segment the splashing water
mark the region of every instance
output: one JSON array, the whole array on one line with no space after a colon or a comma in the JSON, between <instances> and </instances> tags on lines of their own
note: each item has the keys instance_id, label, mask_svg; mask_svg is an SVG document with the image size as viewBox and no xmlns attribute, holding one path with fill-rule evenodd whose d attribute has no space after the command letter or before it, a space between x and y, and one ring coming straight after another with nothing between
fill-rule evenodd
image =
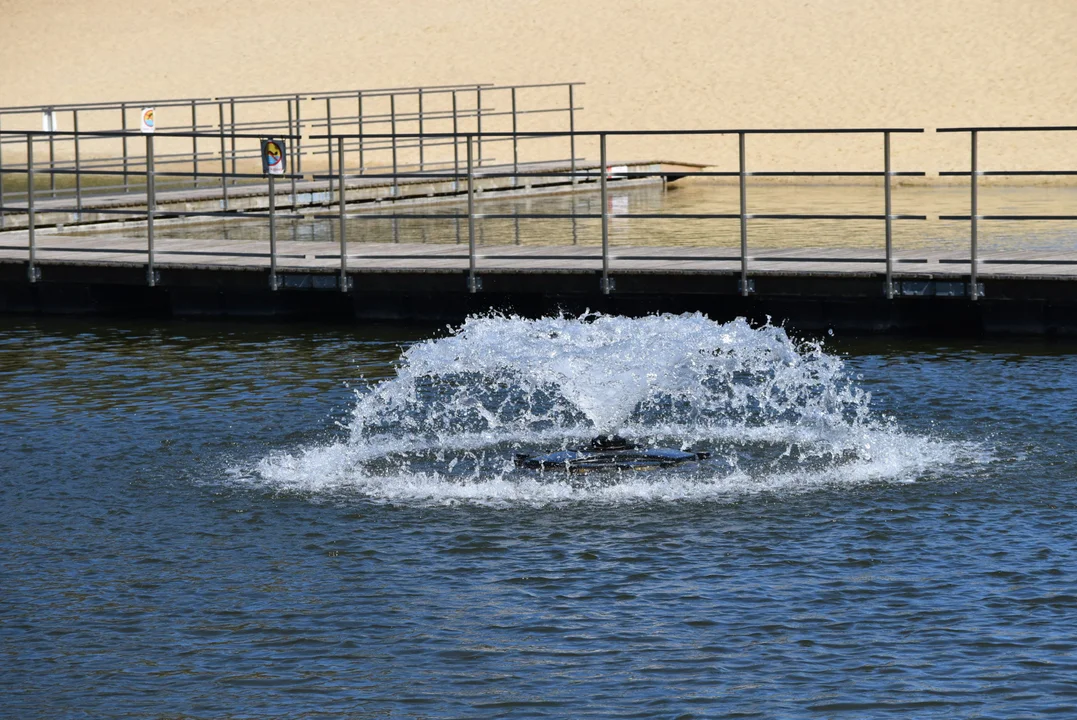
<instances>
[{"instance_id":1,"label":"splashing water","mask_svg":"<svg viewBox=\"0 0 1077 720\"><path fill-rule=\"evenodd\" d=\"M706 499L757 491L876 480L909 481L981 452L974 446L905 434L892 419L879 418L870 410L870 396L847 378L841 359L825 353L819 343L796 343L783 329L768 325L754 329L742 319L720 325L701 315L663 315L634 319L590 313L577 318L474 317L446 338L417 343L401 356L396 377L360 390L346 441L264 458L249 479L287 491L355 493L374 500L540 504L568 500L604 501ZM649 472L612 472L578 477L516 469L512 453L560 449L605 433L619 433L643 444L709 450L713 459L688 467Z\"/></svg>"}]
</instances>

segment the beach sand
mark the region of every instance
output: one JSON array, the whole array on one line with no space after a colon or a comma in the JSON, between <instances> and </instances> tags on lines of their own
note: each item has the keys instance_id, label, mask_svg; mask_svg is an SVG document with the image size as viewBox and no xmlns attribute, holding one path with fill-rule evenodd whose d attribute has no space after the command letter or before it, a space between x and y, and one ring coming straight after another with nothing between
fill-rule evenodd
<instances>
[{"instance_id":1,"label":"beach sand","mask_svg":"<svg viewBox=\"0 0 1077 720\"><path fill-rule=\"evenodd\" d=\"M714 1L544 0L515 2L422 0L283 2L86 0L0 0L0 106L489 82L504 84L580 81L578 129L770 128L782 127L918 127L1077 124L1077 1L1045 0L1024 3L990 0L795 0ZM749 137L751 169L881 169L881 140L843 137ZM980 138L981 167L1001 169L1077 168L1077 133L1024 135L989 134ZM736 136L716 138L637 138L612 140L611 156L699 161L735 170ZM968 135L930 133L893 139L895 170L966 169L968 161Z\"/></svg>"}]
</instances>

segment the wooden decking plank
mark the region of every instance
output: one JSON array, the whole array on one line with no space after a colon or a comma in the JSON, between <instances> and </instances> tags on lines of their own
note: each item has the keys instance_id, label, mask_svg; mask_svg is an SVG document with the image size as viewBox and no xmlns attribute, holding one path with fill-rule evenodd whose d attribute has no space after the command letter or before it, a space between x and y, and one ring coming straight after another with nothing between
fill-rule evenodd
<instances>
[{"instance_id":1,"label":"wooden decking plank","mask_svg":"<svg viewBox=\"0 0 1077 720\"><path fill-rule=\"evenodd\" d=\"M796 274L881 274L885 269L883 254L877 250L845 247L798 247L790 248L763 248L749 253L749 274ZM740 270L739 249L726 246L649 246L635 244L612 247L609 260L610 271L724 273ZM156 264L169 267L264 268L269 266L269 240L159 237L155 239ZM354 270L457 270L469 267L466 243L350 243L347 247L347 267ZM92 236L45 233L36 238L37 256L41 261L94 265L127 265L147 263L146 237L120 233ZM593 243L549 246L500 244L478 246L476 260L479 270L510 270L592 271L601 268L601 247ZM977 272L981 278L1012 277L1077 278L1077 252L1019 249L982 252ZM971 270L968 256L946 251L908 251L895 258L894 276L935 276L945 278L967 276ZM339 268L339 242L283 239L278 242L278 266L325 272ZM27 261L28 237L24 231L0 235L0 260Z\"/></svg>"}]
</instances>

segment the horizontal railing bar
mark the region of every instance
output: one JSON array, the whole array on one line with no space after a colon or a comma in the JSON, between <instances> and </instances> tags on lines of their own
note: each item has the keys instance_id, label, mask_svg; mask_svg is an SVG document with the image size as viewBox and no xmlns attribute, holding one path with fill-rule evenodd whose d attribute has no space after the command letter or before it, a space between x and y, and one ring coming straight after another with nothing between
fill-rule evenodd
<instances>
[{"instance_id":1,"label":"horizontal railing bar","mask_svg":"<svg viewBox=\"0 0 1077 720\"><path fill-rule=\"evenodd\" d=\"M621 136L715 135L740 134L858 134L881 133L924 133L924 128L865 128L819 129L799 128L801 129L724 129L702 130L605 130L569 131L486 132L426 133L395 133L396 138L419 137L470 137L474 138L501 137L540 137ZM360 135L353 133L335 133L307 136L311 139L354 138ZM379 138L384 137L395 137L390 133L364 133L363 137Z\"/></svg>"},{"instance_id":2,"label":"horizontal railing bar","mask_svg":"<svg viewBox=\"0 0 1077 720\"><path fill-rule=\"evenodd\" d=\"M398 121L408 121L417 120L420 116L424 119L451 119L453 115L452 109L424 109L421 115L418 111L398 110L394 116L392 112L376 113L364 113L362 117L364 124L381 124L391 122L394 117ZM485 117L496 110L496 106L483 106L482 108L468 107L458 107L456 114L457 118L472 117L481 114ZM359 120L359 115L350 115L338 116L334 114L333 123L354 124ZM310 122L303 123L314 127L325 126L326 117L316 117Z\"/></svg>"},{"instance_id":3,"label":"horizontal railing bar","mask_svg":"<svg viewBox=\"0 0 1077 720\"><path fill-rule=\"evenodd\" d=\"M364 125L370 125L391 124L394 120L398 122L413 122L419 119L435 121L453 119L454 115L451 110L424 110L423 114L398 112L395 117L391 114L364 114L361 119ZM357 115L333 116L332 125L357 125L361 117ZM479 116L480 112L472 108L458 110L454 117L460 119ZM320 118L315 121L303 123L311 127L328 127L328 122ZM481 114L484 118L492 113L493 107L490 113L484 110Z\"/></svg>"},{"instance_id":4,"label":"horizontal railing bar","mask_svg":"<svg viewBox=\"0 0 1077 720\"><path fill-rule=\"evenodd\" d=\"M396 143L395 148L397 151L422 147L428 148L435 147L449 147L455 143L438 140L421 144L417 143ZM361 146L356 143L345 143L345 149L354 149L361 147L368 152L388 151L393 149L394 147L391 143L379 143L377 144L364 142ZM323 148L303 153L312 156L320 156L328 154L336 154L337 150L336 148L331 152ZM502 142L500 140L489 143L498 142Z\"/></svg>"},{"instance_id":5,"label":"horizontal railing bar","mask_svg":"<svg viewBox=\"0 0 1077 720\"><path fill-rule=\"evenodd\" d=\"M546 87L564 87L585 85L585 82L575 81L573 82L496 86L490 83L475 83L469 84L425 87L421 88L424 95L431 94L443 94L455 91L474 91L478 86L483 92L516 89L528 89ZM364 98L394 95L418 95L419 87L395 89L391 88L366 91L361 93ZM358 91L339 91L338 94L329 93L317 95L311 95L309 99L316 100L329 98L334 99L338 97L354 97Z\"/></svg>"},{"instance_id":6,"label":"horizontal railing bar","mask_svg":"<svg viewBox=\"0 0 1077 720\"><path fill-rule=\"evenodd\" d=\"M579 81L572 81L574 82L541 83L518 85L505 85L485 87L483 92L490 91L520 89L526 89L550 87L559 87L578 86L585 85L587 82Z\"/></svg>"},{"instance_id":7,"label":"horizontal railing bar","mask_svg":"<svg viewBox=\"0 0 1077 720\"><path fill-rule=\"evenodd\" d=\"M79 167L88 175L95 168L118 168L115 174L124 174L122 158L108 157L110 158L93 158L81 160ZM13 165L8 163L0 171L4 173L11 173L26 174L26 166ZM54 165L54 169L72 169L76 167L71 160L61 161L57 160ZM144 159L140 156L132 156L127 167L140 167L145 165ZM197 155L199 160L215 160L220 157L210 152L201 152ZM193 155L189 154L173 154L168 157L192 159ZM35 163L35 173L48 173L48 170ZM180 160L156 161L156 164L179 164Z\"/></svg>"},{"instance_id":8,"label":"horizontal railing bar","mask_svg":"<svg viewBox=\"0 0 1077 720\"><path fill-rule=\"evenodd\" d=\"M658 260L683 261L741 262L741 255L721 256L689 255L672 255L664 256L642 255L622 255L611 251L610 255L613 259L633 261Z\"/></svg>"},{"instance_id":9,"label":"horizontal railing bar","mask_svg":"<svg viewBox=\"0 0 1077 720\"><path fill-rule=\"evenodd\" d=\"M234 104L238 105L277 102L291 100L295 100L297 96L301 99L306 99L306 93L281 93L279 94L243 96L227 96L217 97L209 104L213 105L224 104Z\"/></svg>"},{"instance_id":10,"label":"horizontal railing bar","mask_svg":"<svg viewBox=\"0 0 1077 720\"><path fill-rule=\"evenodd\" d=\"M739 172L733 171L628 170L607 173L614 178L681 177L739 177ZM753 177L884 177L887 173L880 171L759 171L744 174ZM490 172L486 171L473 174L475 178L537 177L600 178L602 173L598 171L579 170L574 174L564 170ZM359 175L345 175L346 179L441 179L450 180L466 178L466 173L427 172L399 173L366 173ZM108 163L122 160L118 158L96 158L84 161L83 174L122 174L122 169L112 172L85 169L86 164L92 167L109 167ZM191 153L172 153L158 156L158 164L177 164L192 158ZM35 173L46 174L76 174L64 168L74 168L66 161L52 170L35 168ZM236 152L236 157L240 159L250 159L259 157L261 153L254 149ZM916 171L890 172L891 177L923 177L927 173ZM25 166L13 166L9 164L0 171L4 173L25 174ZM215 159L220 156L210 150L198 153L199 159ZM315 174L310 177L315 180L338 179L338 174L329 175ZM137 156L129 167L138 167L144 164ZM447 146L453 143L429 143L425 147ZM305 153L313 156L326 155L327 150ZM222 173L200 174L199 177L221 177ZM262 176L242 174L235 175L225 174L224 177L245 177ZM398 145L398 149L408 149L419 145ZM1058 174L1077 175L1077 171L1066 171ZM435 164L452 165L450 159Z\"/></svg>"},{"instance_id":11,"label":"horizontal railing bar","mask_svg":"<svg viewBox=\"0 0 1077 720\"><path fill-rule=\"evenodd\" d=\"M182 217L218 217L241 218L268 218L272 216L268 211L260 212L254 212L237 209L231 210L209 211L184 211L174 210L162 211L158 209L154 213L154 220ZM73 207L47 207L43 208L35 206L35 214L44 215L56 213L72 213L112 215L147 216L147 210L131 210L115 208ZM287 213L275 212L273 216L277 218L296 219L301 219L312 216L299 213ZM24 213L30 209L25 206L0 206L0 210L9 213L19 212Z\"/></svg>"},{"instance_id":12,"label":"horizontal railing bar","mask_svg":"<svg viewBox=\"0 0 1077 720\"><path fill-rule=\"evenodd\" d=\"M991 127L970 127L948 128L936 128L935 132L939 133L966 132L1012 132L1010 131L1033 132L1077 131L1077 126L1012 126L1004 127L995 126Z\"/></svg>"},{"instance_id":13,"label":"horizontal railing bar","mask_svg":"<svg viewBox=\"0 0 1077 720\"><path fill-rule=\"evenodd\" d=\"M148 171L136 169L145 165L140 163L132 166L127 170L79 170L60 168L52 169L34 168L34 175L85 175L108 176L126 175L139 177L149 175ZM267 176L261 173L179 172L156 171L152 174L156 177L196 178L214 178L259 179L266 180ZM12 168L6 166L0 171L4 174L26 174L26 169ZM284 174L275 176L277 178L302 180L307 176L300 174Z\"/></svg>"},{"instance_id":14,"label":"horizontal railing bar","mask_svg":"<svg viewBox=\"0 0 1077 720\"><path fill-rule=\"evenodd\" d=\"M112 140L121 137L144 136L142 132L129 130L125 136L123 130L112 131L93 131L83 130L78 133L78 139L89 142L96 140L103 141ZM32 133L40 133L44 131L3 130L0 134L0 145L16 145L24 144L26 135ZM64 134L58 131L54 133L43 133L47 135L57 135L57 142L72 142L75 134L71 131ZM216 131L203 130L208 137L218 139L221 135ZM201 124L197 127L206 128L217 128L215 124ZM189 125L176 125L180 128L189 128ZM112 135L104 134L112 132L119 133L121 135ZM165 136L162 130L161 136Z\"/></svg>"},{"instance_id":15,"label":"horizontal railing bar","mask_svg":"<svg viewBox=\"0 0 1077 720\"><path fill-rule=\"evenodd\" d=\"M746 214L747 219L782 220L814 219L821 220L886 220L887 216L883 214L862 215L858 214ZM927 220L927 216L921 215L901 215L891 214L889 219L914 220Z\"/></svg>"},{"instance_id":16,"label":"horizontal railing bar","mask_svg":"<svg viewBox=\"0 0 1077 720\"><path fill-rule=\"evenodd\" d=\"M0 135L16 136L53 137L97 137L101 138L110 137L142 137L146 135L138 130L86 131L54 131L32 130L0 130ZM156 137L190 137L220 139L261 139L267 136L263 134L228 133L170 132L156 132L152 134ZM280 139L304 139L303 135L278 133L273 136Z\"/></svg>"},{"instance_id":17,"label":"horizontal railing bar","mask_svg":"<svg viewBox=\"0 0 1077 720\"><path fill-rule=\"evenodd\" d=\"M1065 220L1070 221L1077 220L1077 215L976 215L977 220L1002 221L1012 221L1035 220L1041 221L1060 220ZM941 221L961 220L968 221L972 220L972 215L941 215L937 217Z\"/></svg>"},{"instance_id":18,"label":"horizontal railing bar","mask_svg":"<svg viewBox=\"0 0 1077 720\"><path fill-rule=\"evenodd\" d=\"M529 177L540 178L562 178L567 180L574 178L601 178L601 172L577 171L573 173L567 170L504 172L473 172L474 179L509 178L514 177L525 178ZM365 173L361 175L345 175L345 179L437 179L450 180L467 178L467 172L455 173L443 172L432 172ZM630 174L642 177L655 177L667 175L679 177L689 175L724 177L736 177L738 173L725 171L685 173L674 171L642 171L635 173L617 173L615 177L624 177ZM338 179L338 174L331 175L315 174L310 177L315 180ZM452 164L452 161L441 161L441 164ZM411 163L410 166L418 166L418 163Z\"/></svg>"},{"instance_id":19,"label":"horizontal railing bar","mask_svg":"<svg viewBox=\"0 0 1077 720\"><path fill-rule=\"evenodd\" d=\"M542 171L495 172L483 171L473 173L474 179L509 178L601 178L602 171L578 170L574 173L567 169ZM606 173L609 178L690 177L739 177L740 173L733 171L630 170ZM456 173L441 171L429 172L366 173L360 175L346 174L344 179L437 179L450 180L467 178L466 172ZM834 172L792 171L788 172L767 172L745 173L746 176L765 177L883 177L887 173L871 171ZM890 172L891 177L924 177L924 171ZM338 175L315 174L310 177L315 180L337 179ZM451 164L450 160L440 164ZM546 161L551 162L568 162L564 161ZM314 156L320 153L312 152Z\"/></svg>"},{"instance_id":20,"label":"horizontal railing bar","mask_svg":"<svg viewBox=\"0 0 1077 720\"><path fill-rule=\"evenodd\" d=\"M974 174L978 176L1068 176L1077 175L1077 170L1033 171L978 171ZM969 171L939 171L940 176L969 176L973 173Z\"/></svg>"},{"instance_id":21,"label":"horizontal railing bar","mask_svg":"<svg viewBox=\"0 0 1077 720\"><path fill-rule=\"evenodd\" d=\"M270 257L268 252L234 251L155 249L155 255L187 255L221 257ZM37 250L42 251L78 253L125 254L144 254L148 251L143 248L96 248L74 247L58 247L38 246ZM278 253L277 257L304 259L306 254L288 254ZM0 246L0 250L25 250L26 248L18 246ZM318 258L325 258L330 256L314 256Z\"/></svg>"},{"instance_id":22,"label":"horizontal railing bar","mask_svg":"<svg viewBox=\"0 0 1077 720\"><path fill-rule=\"evenodd\" d=\"M317 93L303 92L245 95L222 96L203 98L114 101L95 103L30 105L26 106L0 107L0 113L33 112L54 109L58 111L119 109L123 108L134 109L141 105L145 106L166 107L184 105L189 106L192 101L199 105L211 105L234 102L238 104L279 101L298 97L315 100L331 97L353 97L358 93L366 95L380 92L402 94L416 92L420 89L419 85L403 88L379 88L367 91L359 90L325 91ZM468 84L435 86L428 88L420 88L425 92L450 92L453 88L462 90L491 87L493 83L466 83Z\"/></svg>"},{"instance_id":23,"label":"horizontal railing bar","mask_svg":"<svg viewBox=\"0 0 1077 720\"><path fill-rule=\"evenodd\" d=\"M1077 260L1051 259L1042 259L1038 260L1032 259L1014 259L995 258L991 259L981 259L980 263L991 264L1033 265L1077 265Z\"/></svg>"},{"instance_id":24,"label":"horizontal railing bar","mask_svg":"<svg viewBox=\"0 0 1077 720\"><path fill-rule=\"evenodd\" d=\"M611 250L610 259L630 261L740 262L741 255L649 255L621 254ZM749 259L755 262L820 263L886 263L885 257L853 257L845 258L802 256L770 256L750 255ZM375 253L347 252L347 258L380 260L466 260L469 256L465 253ZM566 260L597 261L602 259L602 255L560 254L525 254L484 252L480 251L478 256L488 260ZM158 255L181 255L225 257L270 257L268 252L179 249L155 250ZM48 246L39 246L37 250L55 252L117 254L137 254L146 252L141 248L131 248ZM980 261L986 264L1009 265L1077 265L1077 260L1036 259L988 259ZM939 258L939 264L969 264L970 259L950 258ZM278 258L308 259L309 253L277 253ZM920 258L894 258L899 263L925 264L929 260ZM314 253L312 259L339 259L339 253ZM0 245L0 250L25 250L24 246ZM368 243L372 245L383 245L386 243Z\"/></svg>"},{"instance_id":25,"label":"horizontal railing bar","mask_svg":"<svg viewBox=\"0 0 1077 720\"><path fill-rule=\"evenodd\" d=\"M919 171L900 171L887 173L883 171L754 171L745 173L745 176L764 177L884 177L888 176L919 177L927 176L925 172ZM695 173L675 173L679 175L690 175ZM732 176L740 173L732 172Z\"/></svg>"},{"instance_id":26,"label":"horizontal railing bar","mask_svg":"<svg viewBox=\"0 0 1077 720\"><path fill-rule=\"evenodd\" d=\"M482 88L484 92L493 83L470 83L468 84L440 85L436 86L413 86L397 88L377 88L369 90L335 91L330 91L318 93L303 93L304 96L311 100L335 99L341 97L356 97L359 93L365 98L392 95L403 95L418 94L420 90L426 95L448 93L461 90L465 91L469 90L473 91L477 88Z\"/></svg>"},{"instance_id":27,"label":"horizontal railing bar","mask_svg":"<svg viewBox=\"0 0 1077 720\"><path fill-rule=\"evenodd\" d=\"M477 213L470 216L479 219L496 219L511 220L522 219L545 220L582 219L600 219L604 216L600 213ZM607 213L606 217L617 219L718 219L733 220L742 217L737 213ZM362 212L345 215L348 219L371 220L398 220L402 219L423 220L468 219L469 215L457 213L368 213ZM782 220L790 219L855 220L885 220L887 216L883 215L837 214L747 214L745 219L759 219ZM917 215L895 215L890 216L890 220L927 220L927 216ZM315 214L308 216L317 219L338 219L339 213L332 214Z\"/></svg>"},{"instance_id":28,"label":"horizontal railing bar","mask_svg":"<svg viewBox=\"0 0 1077 720\"><path fill-rule=\"evenodd\" d=\"M101 156L100 157L82 158L79 166L83 168L106 167L123 167L123 156ZM212 150L200 150L197 154L191 153L185 153L171 154L170 156L187 158L202 161L219 159L219 154ZM144 165L144 157L140 155L131 155L129 158L128 167ZM72 160L56 161L56 167L75 167ZM35 173L37 170L38 164L35 162ZM161 157L159 154L154 157Z\"/></svg>"},{"instance_id":29,"label":"horizontal railing bar","mask_svg":"<svg viewBox=\"0 0 1077 720\"><path fill-rule=\"evenodd\" d=\"M502 117L506 117L533 114L543 114L563 112L567 112L570 110L582 110L585 108L579 107L566 108L533 109L531 110L518 110L514 113L513 111L509 110L500 111L496 109L489 113L483 112L483 118Z\"/></svg>"},{"instance_id":30,"label":"horizontal railing bar","mask_svg":"<svg viewBox=\"0 0 1077 720\"><path fill-rule=\"evenodd\" d=\"M149 100L122 101L94 103L70 104L55 104L20 106L0 107L0 114L25 114L49 111L68 112L76 110L99 111L125 109L135 111L141 106L166 107L185 106L189 107L191 102L198 104L216 104L211 98L192 98L190 99Z\"/></svg>"},{"instance_id":31,"label":"horizontal railing bar","mask_svg":"<svg viewBox=\"0 0 1077 720\"><path fill-rule=\"evenodd\" d=\"M263 120L261 121L253 121L239 122L233 123L227 122L224 124L230 128L240 128L249 130L254 129L259 129L272 130L278 128L288 128L288 124L286 121L272 120ZM189 129L189 125L186 126L180 125L180 128ZM210 123L209 127L222 127Z\"/></svg>"}]
</instances>

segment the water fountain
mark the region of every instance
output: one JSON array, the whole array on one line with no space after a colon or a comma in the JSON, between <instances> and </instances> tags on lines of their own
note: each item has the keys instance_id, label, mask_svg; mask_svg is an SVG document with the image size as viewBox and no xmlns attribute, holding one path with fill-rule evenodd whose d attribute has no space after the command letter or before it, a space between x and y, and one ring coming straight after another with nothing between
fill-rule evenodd
<instances>
[{"instance_id":1,"label":"water fountain","mask_svg":"<svg viewBox=\"0 0 1077 720\"><path fill-rule=\"evenodd\" d=\"M524 318L500 316L473 317L443 337L417 343L401 354L395 377L360 388L345 439L338 443L273 454L258 465L260 480L296 491L352 492L379 501L411 500L542 503L577 499L709 498L737 493L836 482L911 478L923 467L945 463L955 452L953 444L904 433L894 421L871 411L870 398L846 373L841 358L824 351L821 343L792 339L781 326L753 327L743 320L719 324L699 314L629 318L591 313L578 317ZM661 448L671 462L610 463L585 478L533 471L547 459L589 448L597 436L617 436L638 450ZM640 466L649 472L627 472Z\"/></svg>"}]
</instances>

